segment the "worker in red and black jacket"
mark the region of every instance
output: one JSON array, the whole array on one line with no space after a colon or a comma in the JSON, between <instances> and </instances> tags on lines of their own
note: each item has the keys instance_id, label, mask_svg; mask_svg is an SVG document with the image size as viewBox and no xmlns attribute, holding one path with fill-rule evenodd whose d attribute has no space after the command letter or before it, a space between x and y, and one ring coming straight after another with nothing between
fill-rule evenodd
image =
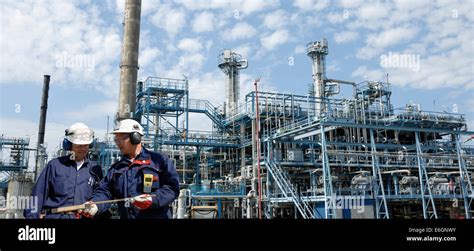
<instances>
[{"instance_id":1,"label":"worker in red and black jacket","mask_svg":"<svg viewBox=\"0 0 474 251\"><path fill-rule=\"evenodd\" d=\"M126 119L119 122L118 127L112 132L115 136L115 142L122 154L121 160L110 167L106 176L100 183L97 189L95 189L91 200L86 208L82 213L88 216L92 216L103 213L110 205L110 203L96 204L94 202L104 201L108 200L130 198L130 200L118 202L118 207L121 219L133 219L146 218L165 219L172 218L172 213L170 205L179 195L179 181L176 169L172 161L167 157L161 154L149 151L141 145L141 138L143 135L143 128L137 121L130 119Z\"/></svg>"}]
</instances>

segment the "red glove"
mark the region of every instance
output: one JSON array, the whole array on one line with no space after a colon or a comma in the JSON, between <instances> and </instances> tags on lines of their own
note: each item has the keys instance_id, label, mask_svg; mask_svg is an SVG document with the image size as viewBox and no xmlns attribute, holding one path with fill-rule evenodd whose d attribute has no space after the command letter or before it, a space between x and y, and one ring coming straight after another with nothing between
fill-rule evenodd
<instances>
[{"instance_id":1,"label":"red glove","mask_svg":"<svg viewBox=\"0 0 474 251\"><path fill-rule=\"evenodd\" d=\"M133 197L131 201L134 206L141 210L149 208L152 204L152 196L149 194L144 194L140 195Z\"/></svg>"},{"instance_id":2,"label":"red glove","mask_svg":"<svg viewBox=\"0 0 474 251\"><path fill-rule=\"evenodd\" d=\"M96 213L98 212L98 208L94 202L93 201L89 201L85 203L85 209L83 210L79 210L79 214L84 216L88 218L93 218Z\"/></svg>"}]
</instances>

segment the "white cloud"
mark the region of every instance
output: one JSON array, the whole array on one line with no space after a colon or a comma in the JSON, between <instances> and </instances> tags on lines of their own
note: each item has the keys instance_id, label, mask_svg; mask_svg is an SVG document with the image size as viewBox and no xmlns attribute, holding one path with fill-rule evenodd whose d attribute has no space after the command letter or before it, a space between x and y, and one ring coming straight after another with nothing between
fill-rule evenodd
<instances>
[{"instance_id":1,"label":"white cloud","mask_svg":"<svg viewBox=\"0 0 474 251\"><path fill-rule=\"evenodd\" d=\"M241 45L233 50L239 54L244 58L249 58L254 49L253 48L249 43L248 43Z\"/></svg>"},{"instance_id":2,"label":"white cloud","mask_svg":"<svg viewBox=\"0 0 474 251\"><path fill-rule=\"evenodd\" d=\"M473 29L470 21L474 15L468 14L473 12L474 6L465 2L455 2L443 1L436 4L432 4L425 1L396 1L393 9L389 2L381 8L382 12L391 13L387 16L380 19L368 28L364 26L368 21L358 16L354 21L347 25L350 29L364 28L369 30L365 46L357 51L356 57L363 59L377 59L382 52L385 56L389 50L395 53L420 57L418 72L414 67L396 67L379 69L375 68L371 69L366 66L360 67L353 72L353 76L361 77L365 76L370 79L383 80L385 73L389 72L391 81L394 85L407 86L424 89L459 88L466 90L474 90L474 49L472 45L474 33L465 31ZM360 13L367 13L363 16L377 16L379 9L371 8L368 4L361 7Z\"/></svg>"},{"instance_id":3,"label":"white cloud","mask_svg":"<svg viewBox=\"0 0 474 251\"><path fill-rule=\"evenodd\" d=\"M212 47L213 45L213 41L212 40L208 40L206 43L205 47L208 52Z\"/></svg>"},{"instance_id":4,"label":"white cloud","mask_svg":"<svg viewBox=\"0 0 474 251\"><path fill-rule=\"evenodd\" d=\"M184 63L185 61L184 67L185 65L185 69L196 68L196 70L200 69L207 58L203 55L199 53L197 53L186 57L185 58ZM192 70L188 70L188 71L192 72Z\"/></svg>"},{"instance_id":5,"label":"white cloud","mask_svg":"<svg viewBox=\"0 0 474 251\"><path fill-rule=\"evenodd\" d=\"M260 40L261 46L267 50L272 50L276 48L278 46L284 44L288 40L289 36L289 34L287 30L278 30L271 34L263 37Z\"/></svg>"},{"instance_id":6,"label":"white cloud","mask_svg":"<svg viewBox=\"0 0 474 251\"><path fill-rule=\"evenodd\" d=\"M335 33L334 38L335 42L338 43L345 43L353 41L358 38L358 33L351 31L342 31L344 32Z\"/></svg>"},{"instance_id":7,"label":"white cloud","mask_svg":"<svg viewBox=\"0 0 474 251\"><path fill-rule=\"evenodd\" d=\"M278 0L242 0L240 6L241 6L241 10L246 14L251 14L255 12L259 12L265 10L276 7L280 4Z\"/></svg>"},{"instance_id":8,"label":"white cloud","mask_svg":"<svg viewBox=\"0 0 474 251\"><path fill-rule=\"evenodd\" d=\"M360 19L373 20L378 20L387 16L387 15L390 10L388 4L383 4L378 2L374 3L372 2L368 2L368 3L360 7L357 13Z\"/></svg>"},{"instance_id":9,"label":"white cloud","mask_svg":"<svg viewBox=\"0 0 474 251\"><path fill-rule=\"evenodd\" d=\"M106 25L98 8L92 4L83 4L80 9L78 2L57 2L50 4L40 1L30 1L26 2L2 2L3 13L0 28L2 37L8 34L8 39L0 39L2 51L0 59L2 67L0 71L0 83L4 84L21 82L26 83L40 83L39 78L44 74L50 74L56 85L73 85L79 87L93 88L108 94L107 88L112 87L114 83L104 83L103 79L114 79L114 74L118 74L117 67L120 54L121 42L118 25Z\"/></svg>"},{"instance_id":10,"label":"white cloud","mask_svg":"<svg viewBox=\"0 0 474 251\"><path fill-rule=\"evenodd\" d=\"M418 29L417 28L409 27L399 27L387 30L386 30L374 37L369 37L368 41L367 42L371 45L375 47L382 48L403 42L407 42L409 41L415 36Z\"/></svg>"},{"instance_id":11,"label":"white cloud","mask_svg":"<svg viewBox=\"0 0 474 251\"><path fill-rule=\"evenodd\" d=\"M205 114L195 113L190 113L188 119L189 117L189 122L188 124L190 133L192 134L194 132L192 131L208 132L212 131L212 127L213 123ZM211 104L215 107L216 107L216 104ZM182 122L179 124L182 125Z\"/></svg>"},{"instance_id":12,"label":"white cloud","mask_svg":"<svg viewBox=\"0 0 474 251\"><path fill-rule=\"evenodd\" d=\"M284 28L292 31L292 36L295 40L304 41L303 43L309 42L309 39L315 39L313 38L307 38L307 34L314 34L315 31L320 30L326 29L328 27L322 28L323 25L326 25L324 18L321 18L320 15L307 14L299 12L294 12L290 17L288 22L289 24ZM320 35L315 35L318 36Z\"/></svg>"},{"instance_id":13,"label":"white cloud","mask_svg":"<svg viewBox=\"0 0 474 251\"><path fill-rule=\"evenodd\" d=\"M150 20L152 24L167 31L170 36L174 36L183 29L186 24L186 13L178 9L173 9L169 4L165 4L160 6L153 16L152 15Z\"/></svg>"},{"instance_id":14,"label":"white cloud","mask_svg":"<svg viewBox=\"0 0 474 251\"><path fill-rule=\"evenodd\" d=\"M464 48L457 48L448 53L444 53L440 55L432 55L420 58L420 70L415 72L407 68L397 68L393 69L392 79L395 84L403 86L405 85L409 85L416 88L427 89L435 89L448 87L453 88L462 88L467 91L474 90L473 61L474 54L472 49Z\"/></svg>"},{"instance_id":15,"label":"white cloud","mask_svg":"<svg viewBox=\"0 0 474 251\"><path fill-rule=\"evenodd\" d=\"M160 1L158 0L144 0L142 1L141 10L141 14L142 18L153 12L153 10L157 9L160 4Z\"/></svg>"},{"instance_id":16,"label":"white cloud","mask_svg":"<svg viewBox=\"0 0 474 251\"><path fill-rule=\"evenodd\" d=\"M60 116L65 118L65 120L74 121L81 121L87 124L90 123L94 123L98 119L107 118L105 117L109 116L113 117L117 111L118 107L118 98L112 100L105 100L94 103L89 104L82 107L75 107L77 108L72 107L66 112Z\"/></svg>"},{"instance_id":17,"label":"white cloud","mask_svg":"<svg viewBox=\"0 0 474 251\"><path fill-rule=\"evenodd\" d=\"M443 51L438 54L430 54L428 55L412 54L419 57L419 69L416 70L417 67L408 67L404 66L378 69L369 69L365 66L358 67L352 74L352 76L361 78L367 80L383 80L386 72L390 73L390 82L395 85L402 86L408 86L421 89L431 89L429 90L444 88L460 88L466 91L474 90L473 65L474 52L471 46L461 46L447 51ZM459 43L468 40L470 35L464 34L464 38L458 39Z\"/></svg>"},{"instance_id":18,"label":"white cloud","mask_svg":"<svg viewBox=\"0 0 474 251\"><path fill-rule=\"evenodd\" d=\"M305 53L306 51L306 47L302 45L299 45L294 48L294 53L297 54Z\"/></svg>"},{"instance_id":19,"label":"white cloud","mask_svg":"<svg viewBox=\"0 0 474 251\"><path fill-rule=\"evenodd\" d=\"M235 40L248 38L253 37L257 33L256 29L252 26L245 22L238 22L232 29L228 29L224 31L221 35L222 35L224 40L231 40L229 41Z\"/></svg>"},{"instance_id":20,"label":"white cloud","mask_svg":"<svg viewBox=\"0 0 474 251\"><path fill-rule=\"evenodd\" d=\"M359 66L356 70L352 72L351 76L354 77L358 78L359 81L363 81L367 80L374 81L383 81L384 76L384 72L381 70L371 70L366 67L368 66Z\"/></svg>"},{"instance_id":21,"label":"white cloud","mask_svg":"<svg viewBox=\"0 0 474 251\"><path fill-rule=\"evenodd\" d=\"M357 8L344 9L350 21L346 23L348 29L368 29L374 31L383 28L387 28L392 26L392 22L395 20L394 15L393 4L389 2L371 1L367 1L357 5L356 4Z\"/></svg>"},{"instance_id":22,"label":"white cloud","mask_svg":"<svg viewBox=\"0 0 474 251\"><path fill-rule=\"evenodd\" d=\"M153 48L146 48L142 50L141 51L139 57L139 64L140 68L143 68L149 66L149 64L152 64L157 57L161 53L159 49L155 47L151 47Z\"/></svg>"},{"instance_id":23,"label":"white cloud","mask_svg":"<svg viewBox=\"0 0 474 251\"><path fill-rule=\"evenodd\" d=\"M281 10L277 10L277 11L267 14L264 18L263 23L267 28L272 29L277 29L282 27L288 24L289 19L288 15L285 11Z\"/></svg>"},{"instance_id":24,"label":"white cloud","mask_svg":"<svg viewBox=\"0 0 474 251\"><path fill-rule=\"evenodd\" d=\"M224 8L233 2L234 1L214 0L176 0L175 2L184 6L186 9L195 11L199 10L212 9L219 9Z\"/></svg>"},{"instance_id":25,"label":"white cloud","mask_svg":"<svg viewBox=\"0 0 474 251\"><path fill-rule=\"evenodd\" d=\"M356 8L360 6L364 1L362 0L339 0L338 2L340 6L347 9L352 8Z\"/></svg>"},{"instance_id":26,"label":"white cloud","mask_svg":"<svg viewBox=\"0 0 474 251\"><path fill-rule=\"evenodd\" d=\"M204 12L197 14L193 22L192 30L197 33L205 32L209 32L214 30L214 25L215 19L214 14L213 14L209 12Z\"/></svg>"},{"instance_id":27,"label":"white cloud","mask_svg":"<svg viewBox=\"0 0 474 251\"><path fill-rule=\"evenodd\" d=\"M345 21L345 16L346 14L348 19L349 15L349 12L345 11L347 12L332 12L328 13L327 17L328 21L332 24L339 24Z\"/></svg>"},{"instance_id":28,"label":"white cloud","mask_svg":"<svg viewBox=\"0 0 474 251\"><path fill-rule=\"evenodd\" d=\"M255 90L254 82L257 76L252 75L244 73L243 72L240 76L240 85L241 95L240 94L241 105L244 101L245 95ZM258 77L261 77L259 84L258 82L258 87L259 91L272 92L277 92L277 88L271 84L275 83L271 80L271 75L265 73Z\"/></svg>"},{"instance_id":29,"label":"white cloud","mask_svg":"<svg viewBox=\"0 0 474 251\"><path fill-rule=\"evenodd\" d=\"M125 5L125 0L115 0L115 11L118 13L124 13Z\"/></svg>"},{"instance_id":30,"label":"white cloud","mask_svg":"<svg viewBox=\"0 0 474 251\"><path fill-rule=\"evenodd\" d=\"M355 57L362 59L370 59L377 55L383 50L388 47L398 44L402 42L407 42L411 40L417 33L418 29L414 27L398 27L384 30L378 34L370 34L366 40L366 46L358 50Z\"/></svg>"},{"instance_id":31,"label":"white cloud","mask_svg":"<svg viewBox=\"0 0 474 251\"><path fill-rule=\"evenodd\" d=\"M416 9L425 7L426 6L430 3L429 0L410 1L408 0L400 0L394 2L397 9L404 11L408 11Z\"/></svg>"},{"instance_id":32,"label":"white cloud","mask_svg":"<svg viewBox=\"0 0 474 251\"><path fill-rule=\"evenodd\" d=\"M224 78L224 74L220 70L216 70L208 73L201 74L189 80L190 98L194 98L203 99L210 101L215 107L223 103L225 98L224 91L225 93Z\"/></svg>"},{"instance_id":33,"label":"white cloud","mask_svg":"<svg viewBox=\"0 0 474 251\"><path fill-rule=\"evenodd\" d=\"M327 72L329 73L333 73L337 72L341 70L340 64L335 60L332 60L334 61L330 61L332 62L328 64L327 68Z\"/></svg>"},{"instance_id":34,"label":"white cloud","mask_svg":"<svg viewBox=\"0 0 474 251\"><path fill-rule=\"evenodd\" d=\"M187 38L179 41L177 46L178 46L179 49L184 51L187 52L193 52L200 51L202 48L203 47L199 39L191 38Z\"/></svg>"},{"instance_id":35,"label":"white cloud","mask_svg":"<svg viewBox=\"0 0 474 251\"><path fill-rule=\"evenodd\" d=\"M215 10L217 9L222 10L231 10L231 12L238 11L243 15L247 15L265 10L279 6L279 0L176 0L176 2L182 5L186 8L193 11L200 10L206 10L210 9Z\"/></svg>"},{"instance_id":36,"label":"white cloud","mask_svg":"<svg viewBox=\"0 0 474 251\"><path fill-rule=\"evenodd\" d=\"M196 75L200 73L203 65L208 58L201 53L193 51L189 51L182 55L176 60L176 64L169 69L161 69L160 73L160 77L176 78L180 78L181 76L185 75L191 79L195 77Z\"/></svg>"},{"instance_id":37,"label":"white cloud","mask_svg":"<svg viewBox=\"0 0 474 251\"><path fill-rule=\"evenodd\" d=\"M302 10L303 11L310 11L317 10L317 11L325 9L329 5L330 1L328 0L297 0L293 2L293 4L294 6Z\"/></svg>"}]
</instances>

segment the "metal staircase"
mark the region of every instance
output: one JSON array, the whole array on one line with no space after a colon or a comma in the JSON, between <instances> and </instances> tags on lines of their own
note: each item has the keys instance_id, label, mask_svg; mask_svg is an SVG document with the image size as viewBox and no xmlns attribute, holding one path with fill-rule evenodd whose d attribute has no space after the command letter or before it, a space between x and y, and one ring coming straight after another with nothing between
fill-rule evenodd
<instances>
[{"instance_id":1,"label":"metal staircase","mask_svg":"<svg viewBox=\"0 0 474 251\"><path fill-rule=\"evenodd\" d=\"M304 219L311 219L315 217L311 208L307 202L301 199L300 195L297 192L294 186L291 182L290 178L278 164L269 158L267 157L265 160L265 162L267 169L274 179L282 192L286 197L291 197L294 203L298 210L301 214Z\"/></svg>"},{"instance_id":2,"label":"metal staircase","mask_svg":"<svg viewBox=\"0 0 474 251\"><path fill-rule=\"evenodd\" d=\"M222 129L224 131L225 127L224 123L225 119L222 115L217 112L217 108L215 107L207 100L190 99L189 102L188 109L190 112L203 113L209 117L217 126L217 127ZM181 104L182 109L184 109L185 105L186 104Z\"/></svg>"}]
</instances>

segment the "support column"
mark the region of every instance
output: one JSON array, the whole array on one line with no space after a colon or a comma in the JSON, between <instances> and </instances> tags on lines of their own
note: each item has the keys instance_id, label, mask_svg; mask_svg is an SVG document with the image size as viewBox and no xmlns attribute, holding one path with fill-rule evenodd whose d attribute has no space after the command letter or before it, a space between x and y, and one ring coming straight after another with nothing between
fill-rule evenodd
<instances>
[{"instance_id":1,"label":"support column","mask_svg":"<svg viewBox=\"0 0 474 251\"><path fill-rule=\"evenodd\" d=\"M418 165L419 170L420 186L423 210L423 215L424 219L438 218L434 201L430 185L429 184L429 180L424 162L422 155L421 147L419 139L419 132L415 132L415 135ZM431 205L432 211L428 210Z\"/></svg>"}]
</instances>

